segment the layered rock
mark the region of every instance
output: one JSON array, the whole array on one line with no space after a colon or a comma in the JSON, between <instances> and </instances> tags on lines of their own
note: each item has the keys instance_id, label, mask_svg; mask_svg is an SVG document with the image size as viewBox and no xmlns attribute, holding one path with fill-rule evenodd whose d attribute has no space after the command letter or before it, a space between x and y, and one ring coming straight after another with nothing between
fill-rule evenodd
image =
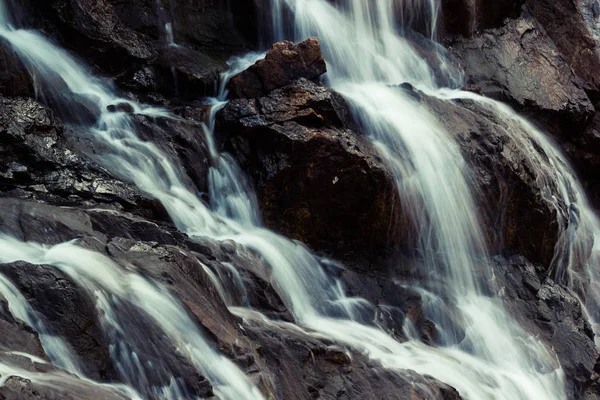
<instances>
[{"instance_id":1,"label":"layered rock","mask_svg":"<svg viewBox=\"0 0 600 400\"><path fill-rule=\"evenodd\" d=\"M348 112L342 98L332 91L305 79L301 79L258 99L240 99L231 101L222 112L220 128L227 136L228 145L241 166L251 172L265 221L268 226L290 237L300 240L315 249L348 261L357 261L356 257L376 259L384 255L387 249L400 245L403 239L396 224L399 215L397 193L391 173L382 162L370 142L345 126L344 121L348 121Z\"/></svg>"},{"instance_id":2,"label":"layered rock","mask_svg":"<svg viewBox=\"0 0 600 400\"><path fill-rule=\"evenodd\" d=\"M19 10L15 18L18 25L38 29L42 28L57 39L66 47L74 51L102 70L116 77L121 85L136 91L156 91L165 95L196 98L213 93L219 73L227 69L226 61L230 56L255 43L257 29L251 21L256 8L252 2L240 1L225 1L204 2L196 0L187 0L172 2L149 0L125 2L110 0L55 0L49 1L27 0L10 9ZM242 18L245 24L236 24ZM237 27L243 30L243 35L238 32Z\"/></svg>"},{"instance_id":3,"label":"layered rock","mask_svg":"<svg viewBox=\"0 0 600 400\"><path fill-rule=\"evenodd\" d=\"M540 24L526 12L521 18L509 21L500 28L489 30L469 39L460 39L452 44L451 51L461 62L467 73L469 82L477 85L482 94L500 100L509 101L521 111L527 113L543 123L557 135L571 136L579 133L594 113L594 108L584 89L584 84L574 73Z\"/></svg>"},{"instance_id":4,"label":"layered rock","mask_svg":"<svg viewBox=\"0 0 600 400\"><path fill-rule=\"evenodd\" d=\"M281 88L298 79L303 78L314 81L326 72L326 65L321 53L319 41L315 38L309 38L297 44L286 41L274 44L272 49L266 53L265 57L246 70L233 77L228 84L229 97L233 99L240 98L252 98L261 97L275 89Z\"/></svg>"},{"instance_id":5,"label":"layered rock","mask_svg":"<svg viewBox=\"0 0 600 400\"><path fill-rule=\"evenodd\" d=\"M324 398L354 398L362 393L369 398L403 398L411 394L417 399L460 399L454 390L430 378L424 378L405 371L384 371L353 351L309 336L296 329L290 330L275 323L265 325L261 318L254 322L246 320L244 330L239 327L240 321L228 312L217 289L207 274L208 270L217 271L217 264L228 263L243 271L259 261L242 248L227 242L220 243L206 239L193 241L168 226L154 223L129 214L110 212L100 210L84 211L10 199L0 199L1 220L0 230L24 240L53 244L76 238L78 245L102 253L117 263L136 269L143 275L163 284L177 298L216 346L235 361L259 386L265 394L276 398L309 399L318 394ZM90 303L91 295L53 267L17 263L1 265L1 271L12 279L27 297L31 304L70 345L84 368L90 375L102 381L118 379L118 375L111 371L113 360L106 354L108 344L106 334L99 326L98 313ZM172 354L163 338L154 335L156 329L139 313L133 313L125 303L114 310L132 323L122 326L126 334L145 338L145 347L137 349L138 355L151 359L154 346L161 346L161 363L168 363ZM189 392L210 395L210 386L180 358L174 358L170 370L182 377ZM30 387L48 398L58 395L53 391L19 379L12 384L3 386L0 393L8 398L18 393L24 398L37 398ZM161 370L145 371L154 384L161 384ZM57 392L72 394L87 389L66 386ZM269 284L263 281L258 289L266 293ZM258 303L251 303L251 307L269 312ZM56 370L51 367L42 372L52 374ZM0 362L7 362L6 357L0 354Z\"/></svg>"}]
</instances>

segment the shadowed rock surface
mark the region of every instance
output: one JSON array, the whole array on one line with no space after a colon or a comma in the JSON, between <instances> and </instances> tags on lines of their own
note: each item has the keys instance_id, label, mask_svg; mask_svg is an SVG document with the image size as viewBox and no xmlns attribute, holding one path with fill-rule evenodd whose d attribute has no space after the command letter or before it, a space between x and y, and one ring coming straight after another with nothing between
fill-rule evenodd
<instances>
[{"instance_id":1,"label":"shadowed rock surface","mask_svg":"<svg viewBox=\"0 0 600 400\"><path fill-rule=\"evenodd\" d=\"M69 241L107 257L125 272L138 274L174 298L214 348L234 362L268 399L364 399L459 400L461 394L447 385L411 371L390 371L356 351L294 325L294 316L274 286L270 269L257 254L232 241L188 236L175 229L162 206L129 183L125 167L99 163L113 150L92 138L89 131L101 114L96 103L81 96L74 103L64 96L65 84L59 82L52 97L37 86L13 52L0 42L0 233L50 246ZM355 318L363 324L380 327L398 341L407 341L407 330L426 345L442 344L419 291L403 285L430 274L414 250L412 223L404 211L391 173L353 120L343 97L318 83L327 68L316 37L297 43L277 42L263 59L233 78L228 86L231 100L218 115L217 145L236 159L256 189L265 225L318 251L324 274L344 285L348 297L365 305ZM108 112L129 114L137 136L172 160L185 187L209 205L208 175L211 163L205 134L207 107L200 99L217 91L217 81L231 55L245 53L256 45L257 1L147 0L9 0L8 5L20 4L15 24L39 29L92 65L96 75L114 79L130 99L140 99L168 108L176 117L144 116L125 100L108 105ZM501 0L497 2L444 0L442 5L443 35L466 70L470 90L506 101L552 131L585 179L585 184L600 205L600 117L596 114L600 65L593 27L600 14L597 1ZM428 96L401 82L392 82L438 118L457 141L473 174L470 178L482 215L485 238L492 253L510 257L494 259L494 283L517 321L554 351L568 379L567 398L597 400L600 396L598 353L588 319L576 295L547 277L559 233L554 210L543 199L533 171L506 132L506 123L471 101L447 101ZM120 332L107 332L98 304L100 296L55 267L18 262L0 265L0 272L15 284L51 330L67 342L87 376L102 383L125 382L114 353L139 355L146 362L137 375L157 386L168 386L171 373L180 380L184 398L213 398L216 388L133 302L111 300L117 320L128 321ZM35 329L16 319L0 295L0 366L9 365L19 372L0 386L0 399L122 399L122 394L11 352L24 352L47 360ZM435 44L416 33L406 33L406 40L416 42L417 51L433 65L437 79L442 68ZM466 335L451 303L439 308L456 327L452 344L461 344ZM30 373L64 385L42 385ZM146 338L134 344L123 344L130 337ZM141 396L153 400L158 395L145 393ZM559 212L570 205L558 204Z\"/></svg>"},{"instance_id":2,"label":"shadowed rock surface","mask_svg":"<svg viewBox=\"0 0 600 400\"><path fill-rule=\"evenodd\" d=\"M594 113L594 108L585 91L583 83L573 72L539 23L526 13L520 19L508 21L502 28L486 31L470 39L463 39L453 43L451 48L455 56L459 58L468 75L468 80L478 86L483 94L490 97L511 102L520 110L536 116L558 135L573 135L584 126Z\"/></svg>"},{"instance_id":3,"label":"shadowed rock surface","mask_svg":"<svg viewBox=\"0 0 600 400\"><path fill-rule=\"evenodd\" d=\"M272 49L266 54L265 58L258 61L252 66L231 79L228 86L230 99L260 97L275 89L288 85L292 81L302 78L314 81L326 72L326 65L320 50L320 42L315 38L309 38L297 44L286 41L274 44Z\"/></svg>"},{"instance_id":4,"label":"shadowed rock surface","mask_svg":"<svg viewBox=\"0 0 600 400\"><path fill-rule=\"evenodd\" d=\"M394 222L399 215L397 193L391 173L384 165L369 141L346 127L350 123L346 104L339 94L305 79L301 79L257 99L233 99L220 114L220 129L226 134L229 147L242 167L250 171L255 185L266 225L307 244L311 247L347 261L358 258L366 262L373 261L385 255L386 251L405 243L406 238L400 235L401 229Z\"/></svg>"}]
</instances>

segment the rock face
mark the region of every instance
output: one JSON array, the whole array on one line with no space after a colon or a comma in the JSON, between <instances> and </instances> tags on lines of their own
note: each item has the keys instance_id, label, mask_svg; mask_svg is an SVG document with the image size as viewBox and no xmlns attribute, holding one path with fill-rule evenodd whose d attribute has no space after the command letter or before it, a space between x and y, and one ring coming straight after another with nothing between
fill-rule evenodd
<instances>
[{"instance_id":1,"label":"rock face","mask_svg":"<svg viewBox=\"0 0 600 400\"><path fill-rule=\"evenodd\" d=\"M600 14L598 2L594 0L555 1L543 0L528 0L525 5L531 13L543 26L569 64L578 76L588 84L588 88L597 92L600 88L600 50L597 39L593 36L597 35L597 20Z\"/></svg>"},{"instance_id":2,"label":"rock face","mask_svg":"<svg viewBox=\"0 0 600 400\"><path fill-rule=\"evenodd\" d=\"M458 142L467 162L470 166L474 193L480 205L480 213L489 248L493 253L504 252L521 254L534 261L549 266L551 262L559 232L554 208L543 200L542 189L536 181L536 175L518 143L511 139L506 133L507 123L472 100L444 101L410 89L398 89L411 91L413 98L443 121L447 131L453 134Z\"/></svg>"},{"instance_id":3,"label":"rock face","mask_svg":"<svg viewBox=\"0 0 600 400\"><path fill-rule=\"evenodd\" d=\"M463 39L454 43L451 48L455 56L459 58L468 75L468 80L478 86L483 94L497 99L512 102L519 110L536 116L558 135L571 135L581 130L594 113L594 108L585 91L583 83L573 72L537 20L526 13L520 19L507 22L503 27L487 31L470 39Z\"/></svg>"},{"instance_id":4,"label":"rock face","mask_svg":"<svg viewBox=\"0 0 600 400\"><path fill-rule=\"evenodd\" d=\"M274 44L272 49L268 52L265 57L249 68L231 79L228 88L230 92L230 98L250 98L261 97L275 89L288 85L292 81L302 78L314 80L326 72L326 65L320 50L320 44L316 38L309 38L297 44L286 41Z\"/></svg>"},{"instance_id":5,"label":"rock face","mask_svg":"<svg viewBox=\"0 0 600 400\"><path fill-rule=\"evenodd\" d=\"M509 306L529 331L540 336L555 351L559 361L567 376L571 393L582 393L591 382L596 380L595 367L598 355L594 342L594 334L582 310L581 305L576 297L567 290L548 279L541 278L543 269L530 263L522 257L515 257L507 261L503 260L497 263L496 267L500 281L505 288Z\"/></svg>"},{"instance_id":6,"label":"rock face","mask_svg":"<svg viewBox=\"0 0 600 400\"><path fill-rule=\"evenodd\" d=\"M20 25L37 29L43 26L45 31L55 37L66 47L74 51L102 70L118 78L120 84L133 90L154 91L170 96L197 98L214 92L214 85L219 73L227 69L225 62L231 55L255 43L257 30L252 21L255 11L253 2L241 1L218 1L182 0L173 2L149 0L139 0L128 2L113 0L25 0L10 8L20 10L16 18ZM240 27L244 34L239 33L236 27ZM241 17L245 23L236 23Z\"/></svg>"},{"instance_id":7,"label":"rock face","mask_svg":"<svg viewBox=\"0 0 600 400\"><path fill-rule=\"evenodd\" d=\"M235 264L242 270L259 261L242 248L209 240L193 241L169 226L153 223L130 214L101 211L84 211L10 199L0 199L0 230L21 239L53 244L76 238L79 246L100 252L117 263L139 269L143 276L151 277L164 285L177 297L218 348L233 359L267 394L277 398L308 400L318 394L323 398L355 398L362 395L366 398L402 398L453 400L460 399L456 391L430 378L419 377L409 372L385 372L373 366L359 354L346 355L348 350L273 324L264 325L259 321L247 321L243 330L239 328L239 320L228 312L219 294L203 268L197 268L202 264L214 271L225 263ZM112 359L107 353L108 345L105 328L101 328L98 313L90 302L90 294L52 267L15 263L2 265L0 271L9 277L27 296L32 306L39 311L72 347L86 371L101 381L120 380ZM145 346L135 350L145 360L153 358L153 346L160 346L160 363L171 363L172 353L164 339L153 334L157 329L139 313L131 314L125 303L115 311L136 322L122 327L127 337L146 337ZM169 370L182 377L190 394L210 396L212 387L180 358L175 358ZM34 391L52 399L59 395L48 389L17 380L0 388L0 395L10 398L38 398ZM144 371L150 382L161 385L161 370ZM84 393L92 388L79 384L65 391L70 395ZM253 303L257 310L269 312L259 303ZM56 370L51 368L40 372L51 374Z\"/></svg>"},{"instance_id":8,"label":"rock face","mask_svg":"<svg viewBox=\"0 0 600 400\"><path fill-rule=\"evenodd\" d=\"M600 14L600 4L596 0L584 1L563 1L527 0L518 14L504 14L504 26L486 26L486 31L465 30L465 16L472 2L452 1L445 2L444 20L449 19L448 28L442 32L453 53L465 67L471 88L485 95L507 101L557 138L577 170L595 206L600 204L600 181L595 173L600 157L595 145L595 132L598 126L598 88L600 65L600 52L595 38L598 34L597 21ZM482 9L489 10L489 4Z\"/></svg>"},{"instance_id":9,"label":"rock face","mask_svg":"<svg viewBox=\"0 0 600 400\"><path fill-rule=\"evenodd\" d=\"M358 257L379 258L389 248L399 245L402 241L397 228L391 221L397 221L398 211L397 192L390 171L385 167L368 141L345 126L344 121L348 121L348 112L344 100L332 91L305 79L300 79L280 89L274 90L264 97L231 101L221 113L221 128L228 136L229 146L242 167L252 172L266 225L305 243L313 248L346 260Z\"/></svg>"},{"instance_id":10,"label":"rock face","mask_svg":"<svg viewBox=\"0 0 600 400\"><path fill-rule=\"evenodd\" d=\"M521 8L525 0L501 0L491 3L484 0L442 0L441 5L442 28L441 26L442 35L446 37L458 35L468 37L472 34L478 31L487 29L500 27L506 18L514 18L520 15Z\"/></svg>"},{"instance_id":11,"label":"rock face","mask_svg":"<svg viewBox=\"0 0 600 400\"><path fill-rule=\"evenodd\" d=\"M370 366L368 361L360 354L349 353L340 348L309 337L297 332L289 331L283 327L264 326L254 321L248 324L251 335L264 345L266 362L275 373L276 381L281 382L278 388L278 396L285 399L307 399L314 398L351 400L359 398L373 400L377 399L452 400L459 400L460 396L454 389L436 382L430 378L419 376L411 372L403 372L401 376L382 368Z\"/></svg>"},{"instance_id":12,"label":"rock face","mask_svg":"<svg viewBox=\"0 0 600 400\"><path fill-rule=\"evenodd\" d=\"M245 52L256 44L255 9L263 0L130 0L5 0L10 9L19 2L15 25L37 28L91 64L98 75L112 78L128 98L157 103L173 112L172 119L138 114L130 101L120 100L100 111L97 102L80 96L74 103L59 81L53 97L42 92L10 49L0 42L0 233L49 246L71 241L108 259L122 272L150 282L176 301L213 348L234 362L269 399L370 399L459 400L461 395L445 384L410 371L391 371L356 351L294 326L294 316L272 282L271 271L257 254L230 240L187 236L172 226L164 208L130 183L125 168L106 168L105 161L114 150L89 135L102 112L111 117L126 115L138 136L172 160L186 188L208 204L208 178L212 161L206 138L207 106L199 99L216 91L216 82L230 55ZM431 347L442 343L421 293L400 284L431 274L412 251L412 224L402 207L391 172L354 122L343 98L318 82L327 69L316 37L299 43L277 42L264 58L229 82L230 101L218 114L217 146L229 152L246 172L256 190L265 225L316 250L325 275L344 286L349 299L366 299L356 318L361 323L382 328L399 342L414 334ZM489 248L495 255L493 283L518 322L553 350L567 377L569 399L600 399L600 363L591 328L578 298L547 276L559 233L554 209L545 202L533 168L507 132L507 122L470 99L451 101L429 96L405 84L397 87L438 118L456 139L472 172L471 179ZM600 180L600 136L598 48L593 35L600 8L595 0L562 1L536 0L442 0L443 35L467 73L470 89L506 101L553 131L591 187ZM118 299L53 265L14 262L0 265L0 274L14 285L42 318L47 331L63 339L87 376L101 384L128 383L149 400L159 397L143 383L166 387L175 376L184 398L214 398L217 388L183 355L184 348L170 341L153 318L141 311L133 296ZM19 320L0 294L0 366L18 371L11 377L1 376L0 399L120 399L125 396L109 387L70 375L50 365L36 328ZM437 70L442 68L437 45L413 32L404 35ZM460 343L466 335L451 303L439 307L455 336L445 340ZM123 371L124 359L135 356L141 359L132 383ZM106 321L111 317L122 322L117 330ZM595 192L600 205L600 183ZM557 204L560 213L569 205Z\"/></svg>"},{"instance_id":13,"label":"rock face","mask_svg":"<svg viewBox=\"0 0 600 400\"><path fill-rule=\"evenodd\" d=\"M59 204L109 204L123 208L132 208L141 202L148 201L136 190L111 176L97 164L86 161L72 150L89 146L89 141L78 139L75 134L58 122L53 113L33 100L25 98L1 98L0 117L2 133L0 137L0 157L2 161L0 169L0 182L2 196L34 199Z\"/></svg>"}]
</instances>

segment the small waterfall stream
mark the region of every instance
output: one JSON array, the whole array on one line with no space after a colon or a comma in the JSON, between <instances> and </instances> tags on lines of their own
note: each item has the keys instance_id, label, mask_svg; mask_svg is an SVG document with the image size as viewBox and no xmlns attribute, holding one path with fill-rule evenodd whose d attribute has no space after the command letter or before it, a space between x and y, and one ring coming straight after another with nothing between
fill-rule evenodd
<instances>
[{"instance_id":1,"label":"small waterfall stream","mask_svg":"<svg viewBox=\"0 0 600 400\"><path fill-rule=\"evenodd\" d=\"M511 138L524 145L534 139L551 158L550 165L531 155L531 164L548 166L539 172L542 185L557 185L564 201L577 207L576 217L594 233L598 224L565 160L544 136L501 104L461 92L438 88L437 77L424 57L400 34L393 17L399 9L407 25L426 21L428 35L434 35L438 5L436 1L416 2L347 0L337 7L323 0L273 0L273 38L282 39L286 32L284 11L294 19L294 39L318 35L329 67L327 82L349 100L358 121L395 174L400 196L410 207L420 233L420 249L428 270L444 285L424 284L431 297L452 305L459 312L466 339L457 343L453 325L431 316L448 341L435 348L414 337L402 344L376 326L364 324L354 317L362 302L349 302L342 287L325 272L318 257L306 247L263 228L254 192L234 160L217 150L213 137L215 113L226 103L226 81L262 56L256 53L231 61L231 71L223 76L220 97L211 100L212 108L205 132L210 154L210 206L187 188L179 168L152 143L140 141L128 113L106 111L109 105L127 102L139 114L175 118L164 110L145 106L120 98L112 86L93 77L83 64L38 33L13 28L0 1L0 36L7 41L41 82L47 95L60 90L68 105L84 99L100 109L98 121L88 128L92 137L111 151L101 159L106 167L135 183L138 188L162 203L178 229L194 238L230 239L258 254L265 263L265 274L293 314L295 323L314 336L345 344L398 373L409 370L432 376L456 388L464 399L486 400L533 399L566 400L564 374L551 350L517 323L505 308L496 288L488 286L489 262L469 181L469 170L456 143L433 116L392 85L408 82L428 93L447 98L469 97L514 122ZM262 395L234 364L215 351L168 290L102 255L69 243L48 247L0 235L0 264L21 261L54 266L94 295L105 316L104 328L109 336L121 328L126 331L126 321L112 318L114 299L127 304L152 321L178 350L213 384L219 397L227 399L262 399ZM591 268L580 272L570 263L587 246L582 236L568 236L573 224L564 222L565 236L556 249L573 249L556 256L555 275L564 279L583 299L596 298L594 290L583 289L584 283L596 279ZM143 384L143 375L135 365L126 365L121 376L130 391L124 395L176 399L187 396L175 378L171 386L158 388ZM0 291L11 296L11 310L35 328L43 330L16 289L0 276ZM452 88L458 85L462 76L447 65L443 53L435 53L437 68ZM54 364L78 374L65 347L54 357L50 342L43 343ZM245 318L257 318L257 313L229 303L231 311ZM25 372L0 366L2 377ZM135 353L136 335L130 334L127 349ZM587 300L591 315L596 315L594 300ZM134 363L121 357L116 363ZM274 323L262 316L263 323Z\"/></svg>"}]
</instances>

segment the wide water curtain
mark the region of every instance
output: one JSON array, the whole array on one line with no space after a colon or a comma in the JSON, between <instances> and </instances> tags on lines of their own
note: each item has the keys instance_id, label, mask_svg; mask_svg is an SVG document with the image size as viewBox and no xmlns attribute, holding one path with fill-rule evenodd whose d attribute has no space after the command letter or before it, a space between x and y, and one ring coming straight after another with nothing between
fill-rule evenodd
<instances>
[{"instance_id":1,"label":"wide water curtain","mask_svg":"<svg viewBox=\"0 0 600 400\"><path fill-rule=\"evenodd\" d=\"M487 391L500 398L527 398L543 392L547 398L564 398L560 373L548 373L558 368L550 350L530 336L505 308L497 287L489 286L491 275L476 205L470 171L455 140L445 129L443 122L420 105L410 94L392 87L407 82L434 95L440 80L434 75L434 67L415 48L403 27L417 26L413 21L426 20L434 25L437 17L437 5L428 3L399 4L388 1L364 2L349 1L334 5L325 1L285 1L274 8L290 12L295 28L294 41L313 35L319 38L328 64L327 81L353 105L355 117L376 146L396 176L396 183L404 205L409 203L415 227L419 233L420 250L429 271L427 288L459 310L461 331L465 329L466 337L459 343L455 342L458 333L455 325L444 318L431 316L454 352L459 350L460 357L472 357L492 370L516 371L529 377L528 383L502 373L492 372L490 377L500 389L480 387L471 393L474 399ZM273 21L275 35L286 30L276 25L285 19L277 16ZM452 382L463 393L470 393L460 382ZM432 368L429 372L443 380L452 378L442 377ZM437 53L436 62L443 60L443 53ZM430 24L428 33L435 31L435 26Z\"/></svg>"},{"instance_id":2,"label":"wide water curtain","mask_svg":"<svg viewBox=\"0 0 600 400\"><path fill-rule=\"evenodd\" d=\"M32 8L17 10L18 2L0 0L0 39L29 75L30 92L0 98L0 160L9 160L0 177L0 326L23 335L16 341L0 341L0 392L22 387L56 396L66 393L78 398L173 400L207 398L234 400L394 397L422 400L594 400L581 394L594 384L597 353L593 341L600 315L596 238L600 224L572 167L555 142L507 105L463 88L464 74L437 40L442 4L437 0L261 0L249 6L233 0L197 10L182 1L136 3L133 11L124 3L99 2L104 20L75 1L69 6L52 2L44 12L55 13L48 22L65 49L40 31L21 28L13 18ZM61 36L95 27L84 56L101 66L100 57L120 57L101 75L67 49L78 44ZM239 52L251 31L240 25L255 10L262 52ZM519 237L530 225L545 225L529 243ZM111 46L103 48L104 35L113 28L120 33ZM513 214L530 207L522 221ZM501 225L511 217L515 228ZM361 214L378 216L366 222ZM504 240L514 247L504 252Z\"/></svg>"}]
</instances>

